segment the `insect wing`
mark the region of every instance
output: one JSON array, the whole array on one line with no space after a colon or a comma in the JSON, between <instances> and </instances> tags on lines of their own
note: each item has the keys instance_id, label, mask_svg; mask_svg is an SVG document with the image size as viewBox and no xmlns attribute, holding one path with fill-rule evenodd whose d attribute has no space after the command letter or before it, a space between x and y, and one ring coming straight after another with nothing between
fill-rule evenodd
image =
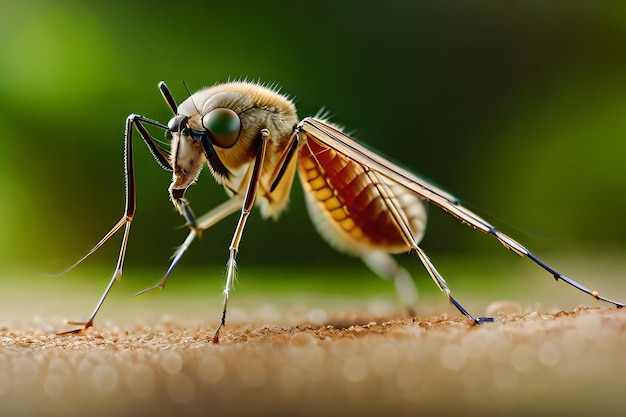
<instances>
[{"instance_id":1,"label":"insect wing","mask_svg":"<svg viewBox=\"0 0 626 417\"><path fill-rule=\"evenodd\" d=\"M597 291L592 290L562 274L544 262L515 240L500 231L479 216L462 206L455 197L371 151L337 129L330 125L314 118L306 118L299 123L297 129L318 141L360 164L366 169L374 170L381 175L403 186L448 212L462 221L483 232L492 235L504 246L520 256L528 258L552 275L555 280L561 280L596 299L611 303L618 307L624 307L624 304L599 295ZM437 281L437 274L430 274ZM462 311L463 309L457 306Z\"/></svg>"},{"instance_id":2,"label":"insect wing","mask_svg":"<svg viewBox=\"0 0 626 417\"><path fill-rule=\"evenodd\" d=\"M312 118L304 118L297 127L299 131L305 133L313 138L341 153L346 157L362 165L365 170L372 170L394 182L403 186L423 198L442 208L461 220L486 233L492 233L496 230L487 221L460 205L457 199L452 195L428 182L405 169L389 161L365 147L334 127L322 121ZM522 246L511 240L511 249L524 255L527 253Z\"/></svg>"}]
</instances>

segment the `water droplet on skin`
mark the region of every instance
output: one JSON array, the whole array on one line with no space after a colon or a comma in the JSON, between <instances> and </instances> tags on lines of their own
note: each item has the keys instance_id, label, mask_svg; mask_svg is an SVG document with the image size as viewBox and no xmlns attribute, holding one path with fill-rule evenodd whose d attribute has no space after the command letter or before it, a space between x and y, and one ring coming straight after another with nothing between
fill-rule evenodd
<instances>
[{"instance_id":1,"label":"water droplet on skin","mask_svg":"<svg viewBox=\"0 0 626 417\"><path fill-rule=\"evenodd\" d=\"M282 316L280 310L273 304L269 304L264 304L257 310L256 315L257 319L266 322L278 322Z\"/></svg>"},{"instance_id":2,"label":"water droplet on skin","mask_svg":"<svg viewBox=\"0 0 626 417\"><path fill-rule=\"evenodd\" d=\"M302 347L306 347L316 345L318 341L316 337L310 333L306 332L299 332L301 333L296 333L288 340L292 346Z\"/></svg>"},{"instance_id":3,"label":"water droplet on skin","mask_svg":"<svg viewBox=\"0 0 626 417\"><path fill-rule=\"evenodd\" d=\"M558 363L561 354L560 350L558 346L551 342L542 343L537 352L537 358L540 363L545 366L554 366Z\"/></svg>"},{"instance_id":4,"label":"water droplet on skin","mask_svg":"<svg viewBox=\"0 0 626 417\"><path fill-rule=\"evenodd\" d=\"M531 346L522 342L514 347L511 353L511 357L510 361L513 368L519 372L526 372L533 369L535 364L536 357L536 353L535 349Z\"/></svg>"},{"instance_id":5,"label":"water droplet on skin","mask_svg":"<svg viewBox=\"0 0 626 417\"><path fill-rule=\"evenodd\" d=\"M36 380L39 375L39 368L37 364L32 357L23 357L15 359L13 366L13 374L15 378L20 380L26 384L31 384Z\"/></svg>"},{"instance_id":6,"label":"water droplet on skin","mask_svg":"<svg viewBox=\"0 0 626 417\"><path fill-rule=\"evenodd\" d=\"M52 374L61 378L61 380L68 380L72 378L73 374L70 366L68 362L60 358L53 358L48 365L47 374L50 375Z\"/></svg>"},{"instance_id":7,"label":"water droplet on skin","mask_svg":"<svg viewBox=\"0 0 626 417\"><path fill-rule=\"evenodd\" d=\"M173 351L169 351L162 354L160 362L161 365L166 372L170 374L175 374L180 372L183 366L183 361L180 355Z\"/></svg>"},{"instance_id":8,"label":"water droplet on skin","mask_svg":"<svg viewBox=\"0 0 626 417\"><path fill-rule=\"evenodd\" d=\"M346 359L342 367L342 372L344 376L348 381L353 382L359 382L366 378L369 372L369 368L367 364L364 360L357 356L351 356Z\"/></svg>"},{"instance_id":9,"label":"water droplet on skin","mask_svg":"<svg viewBox=\"0 0 626 417\"><path fill-rule=\"evenodd\" d=\"M508 300L499 300L493 302L487 306L486 311L486 315L488 316L509 315L521 313L523 311L520 303L516 301Z\"/></svg>"},{"instance_id":10,"label":"water droplet on skin","mask_svg":"<svg viewBox=\"0 0 626 417\"><path fill-rule=\"evenodd\" d=\"M106 364L100 364L95 367L92 372L92 382L96 390L103 393L110 393L114 391L117 387L119 378L117 371L111 366Z\"/></svg>"},{"instance_id":11,"label":"water droplet on skin","mask_svg":"<svg viewBox=\"0 0 626 417\"><path fill-rule=\"evenodd\" d=\"M198 375L204 382L213 384L219 382L223 378L225 371L225 366L223 360L216 356L208 356L203 358L198 366Z\"/></svg>"},{"instance_id":12,"label":"water droplet on skin","mask_svg":"<svg viewBox=\"0 0 626 417\"><path fill-rule=\"evenodd\" d=\"M311 324L320 326L328 321L328 315L325 309L319 308L312 308L307 313L307 319Z\"/></svg>"}]
</instances>

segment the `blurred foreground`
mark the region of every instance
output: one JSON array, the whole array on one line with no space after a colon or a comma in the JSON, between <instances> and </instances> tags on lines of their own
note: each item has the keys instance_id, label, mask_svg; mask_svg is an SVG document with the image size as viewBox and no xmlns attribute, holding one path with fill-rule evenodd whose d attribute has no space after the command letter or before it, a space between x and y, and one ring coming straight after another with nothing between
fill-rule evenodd
<instances>
[{"instance_id":1,"label":"blurred foreground","mask_svg":"<svg viewBox=\"0 0 626 417\"><path fill-rule=\"evenodd\" d=\"M621 379L626 369L626 310L582 309L569 313L545 314L530 313L502 316L500 322L476 327L466 320L441 317L430 319L384 319L361 314L353 316L354 324L311 325L305 316L300 325L268 325L261 321L232 324L218 346L209 342L213 332L198 324L192 327L181 326L175 318L121 332L116 326L92 329L84 335L57 336L41 329L0 330L2 349L0 356L0 410L7 415L49 416L184 415L338 415L483 415L622 415Z\"/></svg>"},{"instance_id":2,"label":"blurred foreground","mask_svg":"<svg viewBox=\"0 0 626 417\"><path fill-rule=\"evenodd\" d=\"M442 262L455 296L477 315L495 314L497 301L509 312L496 323L476 327L460 316L422 274L418 277L421 295L415 318L398 306L392 285L358 270L244 269L231 299L227 323L218 346L209 342L221 311L221 279L192 279L181 272L162 292L133 299L130 295L157 280L159 275L132 270L116 285L92 328L81 335L56 335L60 331L72 329L64 321L86 319L108 279L107 271L82 270L61 278L14 276L13 285L0 295L0 412L4 415L27 416L205 415L212 412L221 415L413 415L423 413L430 415L622 415L621 380L626 368L626 311L601 305L518 259L519 268L488 262L488 274L481 263L471 259ZM624 267L623 258L604 255L581 261L570 258L555 259L560 269L617 301L626 299L626 284L620 277ZM218 277L220 273L209 269L186 274Z\"/></svg>"}]
</instances>

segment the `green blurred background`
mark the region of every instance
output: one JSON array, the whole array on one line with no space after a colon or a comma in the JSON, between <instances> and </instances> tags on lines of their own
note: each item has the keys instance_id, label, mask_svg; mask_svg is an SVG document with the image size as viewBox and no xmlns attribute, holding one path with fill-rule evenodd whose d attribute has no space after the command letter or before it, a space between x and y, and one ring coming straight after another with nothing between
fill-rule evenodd
<instances>
[{"instance_id":1,"label":"green blurred background","mask_svg":"<svg viewBox=\"0 0 626 417\"><path fill-rule=\"evenodd\" d=\"M243 78L281 85L282 91L295 99L301 118L325 107L354 136L439 184L463 200L490 213L485 216L540 253L581 248L621 248L626 242L626 226L623 215L626 199L626 3L577 1L457 2L400 1L292 2L129 1L123 2L3 1L0 10L0 191L0 262L53 272L64 268L84 254L122 216L124 197L122 162L124 120L130 112L167 122L171 115L156 86L164 79L180 102L186 97L183 81L193 90L230 79ZM186 236L182 220L168 201L169 174L158 167L143 144L136 142L138 209L130 240L126 265L165 269L172 251ZM277 223L253 216L247 226L239 259L241 265L351 264L349 259L329 248L315 232L307 216L298 181L288 210ZM434 258L464 254L491 258L505 252L494 242L431 206L431 223L422 247ZM223 265L236 219L234 215L205 234L203 241L194 245L179 267ZM205 171L188 195L198 215L224 200L225 194ZM119 236L88 262L114 268Z\"/></svg>"}]
</instances>

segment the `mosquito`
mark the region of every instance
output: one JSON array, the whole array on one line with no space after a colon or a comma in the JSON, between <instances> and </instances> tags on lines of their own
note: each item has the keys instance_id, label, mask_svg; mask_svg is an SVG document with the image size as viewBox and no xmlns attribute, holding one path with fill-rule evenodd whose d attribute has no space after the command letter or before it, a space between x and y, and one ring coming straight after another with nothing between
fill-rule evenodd
<instances>
[{"instance_id":1,"label":"mosquito","mask_svg":"<svg viewBox=\"0 0 626 417\"><path fill-rule=\"evenodd\" d=\"M218 84L195 92L178 105L164 82L159 83L159 88L174 117L166 124L135 114L127 116L125 127L125 210L120 220L87 254L68 269L72 269L92 254L122 228L124 232L114 273L87 322L69 321L68 324L85 326L75 332L92 327L94 319L115 282L121 279L131 224L136 211L136 187L133 157L133 132L137 131L162 169L173 172L169 193L172 203L184 218L190 230L186 239L176 251L169 267L159 283L137 294L164 287L172 271L195 238L229 215L240 212L229 249L226 272L222 315L212 341L218 343L220 331L226 322L227 306L236 275L236 259L246 223L255 204L264 218L277 218L286 207L297 169L304 190L308 212L318 232L337 250L359 257L379 276L393 281L405 303L413 303L417 294L409 272L398 265L392 254L407 252L416 255L438 287L456 309L476 324L494 321L492 317L474 317L453 296L446 282L419 244L424 234L427 219L426 202L432 203L473 228L492 236L505 247L520 256L528 258L552 276L597 299L621 308L624 304L604 297L562 274L545 263L523 246L462 205L456 197L368 149L321 117L298 118L294 104L289 98L274 89L255 83L237 81ZM184 193L196 180L205 163L217 183L222 185L230 198L199 218L195 215ZM170 150L164 149L148 131L147 126L163 129L171 144Z\"/></svg>"}]
</instances>

